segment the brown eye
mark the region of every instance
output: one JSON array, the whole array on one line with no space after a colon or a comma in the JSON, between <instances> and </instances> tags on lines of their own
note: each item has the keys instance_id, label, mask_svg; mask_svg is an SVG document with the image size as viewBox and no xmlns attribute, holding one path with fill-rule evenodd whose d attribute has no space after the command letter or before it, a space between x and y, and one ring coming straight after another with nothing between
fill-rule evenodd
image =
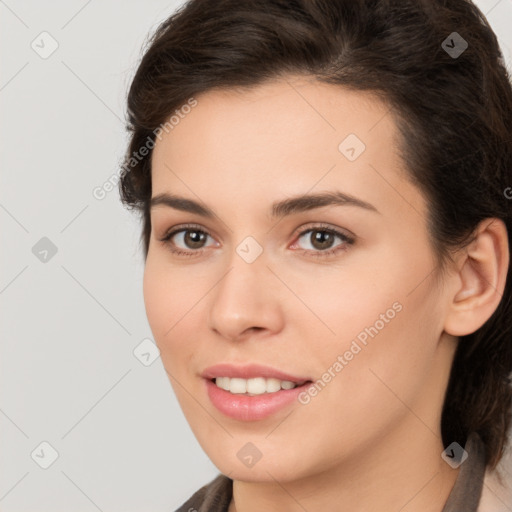
<instances>
[{"instance_id":1,"label":"brown eye","mask_svg":"<svg viewBox=\"0 0 512 512\"><path fill-rule=\"evenodd\" d=\"M315 228L311 228L301 232L297 244L302 240L302 248L308 250L312 250L315 252L325 252L328 250L349 244L353 242L353 240L344 234L334 230L319 227ZM340 239L340 243L336 243L336 239ZM307 247L308 243L310 247Z\"/></svg>"},{"instance_id":2,"label":"brown eye","mask_svg":"<svg viewBox=\"0 0 512 512\"><path fill-rule=\"evenodd\" d=\"M356 236L332 227L326 224L320 223L298 231L294 242L290 248L295 250L302 249L303 256L311 256L317 258L335 257L337 253L346 251L356 242Z\"/></svg>"},{"instance_id":3,"label":"brown eye","mask_svg":"<svg viewBox=\"0 0 512 512\"><path fill-rule=\"evenodd\" d=\"M186 234L184 234L183 241L187 248L193 249L197 249L201 248L207 237L206 233L198 230L185 230L182 232Z\"/></svg>"},{"instance_id":4,"label":"brown eye","mask_svg":"<svg viewBox=\"0 0 512 512\"><path fill-rule=\"evenodd\" d=\"M170 248L171 252L181 255L196 255L202 252L202 249L207 247L206 243L209 237L213 241L215 240L205 231L194 226L184 227L182 227L171 231L162 238L161 241Z\"/></svg>"},{"instance_id":5,"label":"brown eye","mask_svg":"<svg viewBox=\"0 0 512 512\"><path fill-rule=\"evenodd\" d=\"M320 250L330 249L333 243L334 243L335 237L332 233L325 230L311 230L310 240L313 247Z\"/></svg>"}]
</instances>

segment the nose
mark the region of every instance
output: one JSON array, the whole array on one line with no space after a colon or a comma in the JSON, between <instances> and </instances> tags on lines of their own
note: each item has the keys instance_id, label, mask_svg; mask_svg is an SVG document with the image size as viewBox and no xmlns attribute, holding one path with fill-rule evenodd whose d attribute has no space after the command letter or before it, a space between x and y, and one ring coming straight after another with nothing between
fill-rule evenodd
<instances>
[{"instance_id":1,"label":"nose","mask_svg":"<svg viewBox=\"0 0 512 512\"><path fill-rule=\"evenodd\" d=\"M283 328L282 290L279 281L268 267L264 253L251 263L245 261L233 250L233 256L229 261L229 265L224 274L212 292L210 299L208 326L222 337L231 341L241 340L258 332L262 332L260 336L270 332L275 334Z\"/></svg>"}]
</instances>

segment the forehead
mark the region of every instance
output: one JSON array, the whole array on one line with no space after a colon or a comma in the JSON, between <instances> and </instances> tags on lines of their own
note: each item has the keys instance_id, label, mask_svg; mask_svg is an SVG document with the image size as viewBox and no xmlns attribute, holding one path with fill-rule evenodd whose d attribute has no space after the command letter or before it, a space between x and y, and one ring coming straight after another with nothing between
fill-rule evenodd
<instances>
[{"instance_id":1,"label":"forehead","mask_svg":"<svg viewBox=\"0 0 512 512\"><path fill-rule=\"evenodd\" d=\"M153 150L152 165L153 197L157 193L172 190L207 198L212 192L228 201L236 199L248 205L253 201L255 205L264 197L304 193L313 187L343 189L349 193L370 198L384 185L389 198L393 183L405 176L403 164L397 153L398 133L390 107L375 95L301 77L288 77L249 88L211 90L195 97L196 105L181 116L179 122L167 133L163 131Z\"/></svg>"},{"instance_id":2,"label":"forehead","mask_svg":"<svg viewBox=\"0 0 512 512\"><path fill-rule=\"evenodd\" d=\"M307 157L307 153L328 152L337 158L339 154L339 145L349 134L355 134L368 149L380 150L387 148L392 152L396 136L396 130L389 106L369 92L352 90L335 85L322 83L311 78L291 76L266 82L252 87L210 90L195 97L195 106L175 109L180 115L169 116L173 123L167 123L168 129L162 131L153 153L153 160L159 163L161 159L185 160L206 156L210 159L225 157L231 162L238 157L246 160L246 166L268 155L273 157L291 152Z\"/></svg>"},{"instance_id":3,"label":"forehead","mask_svg":"<svg viewBox=\"0 0 512 512\"><path fill-rule=\"evenodd\" d=\"M271 137L279 133L278 142L302 133L306 135L320 131L330 132L338 137L351 130L362 136L368 135L378 124L382 124L376 138L386 134L393 137L395 131L394 122L389 105L374 93L367 91L357 91L337 85L323 83L312 78L292 77L275 79L256 86L216 89L205 92L195 97L196 106L183 115L171 132L179 137L181 131L185 137L191 129L198 135L211 131L211 125L214 121L218 125L218 129L236 131L243 137L248 134ZM284 126L288 129L280 133L279 128ZM238 127L244 127L239 132Z\"/></svg>"}]
</instances>

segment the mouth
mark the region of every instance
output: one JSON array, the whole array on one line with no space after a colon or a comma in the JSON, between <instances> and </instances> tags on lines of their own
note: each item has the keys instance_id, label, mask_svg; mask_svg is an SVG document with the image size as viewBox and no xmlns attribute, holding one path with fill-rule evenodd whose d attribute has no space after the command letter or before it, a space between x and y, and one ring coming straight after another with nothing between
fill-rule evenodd
<instances>
[{"instance_id":1,"label":"mouth","mask_svg":"<svg viewBox=\"0 0 512 512\"><path fill-rule=\"evenodd\" d=\"M233 419L246 422L262 420L279 412L301 404L299 400L300 396L313 381L309 376L299 376L290 374L268 366L253 364L242 366L225 363L207 368L201 375L206 385L205 392L211 403L220 413Z\"/></svg>"},{"instance_id":2,"label":"mouth","mask_svg":"<svg viewBox=\"0 0 512 512\"><path fill-rule=\"evenodd\" d=\"M247 379L236 377L220 376L222 377L211 378L210 381L221 389L235 395L256 396L267 394L273 394L283 390L289 390L304 386L304 385L313 382L310 380L304 380L297 382L275 378L256 377Z\"/></svg>"}]
</instances>

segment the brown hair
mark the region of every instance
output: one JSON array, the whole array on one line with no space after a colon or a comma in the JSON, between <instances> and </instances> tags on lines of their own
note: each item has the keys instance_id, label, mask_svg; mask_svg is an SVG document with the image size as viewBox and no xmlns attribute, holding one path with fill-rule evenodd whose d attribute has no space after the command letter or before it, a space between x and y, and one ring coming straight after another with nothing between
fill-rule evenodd
<instances>
[{"instance_id":1,"label":"brown hair","mask_svg":"<svg viewBox=\"0 0 512 512\"><path fill-rule=\"evenodd\" d=\"M482 12L467 0L191 0L162 23L150 39L128 93L128 128L131 137L120 183L121 202L140 213L143 221L142 238L146 258L150 240L151 152L144 158L133 157L144 146L152 148L164 122L195 95L216 88L248 88L288 74L303 74L330 84L374 92L392 108L401 136L400 152L412 180L421 189L429 203L428 227L436 254L443 263L451 248L466 245L479 221L494 217L502 219L512 234L512 205L508 192L512 184L512 88L496 38ZM509 266L505 291L496 312L476 333L460 337L444 402L441 427L445 447L455 440L464 446L469 433L476 430L485 444L486 464L494 469L504 452L512 413L512 303L512 280ZM468 46L459 56L453 53L464 48L464 40Z\"/></svg>"}]
</instances>

